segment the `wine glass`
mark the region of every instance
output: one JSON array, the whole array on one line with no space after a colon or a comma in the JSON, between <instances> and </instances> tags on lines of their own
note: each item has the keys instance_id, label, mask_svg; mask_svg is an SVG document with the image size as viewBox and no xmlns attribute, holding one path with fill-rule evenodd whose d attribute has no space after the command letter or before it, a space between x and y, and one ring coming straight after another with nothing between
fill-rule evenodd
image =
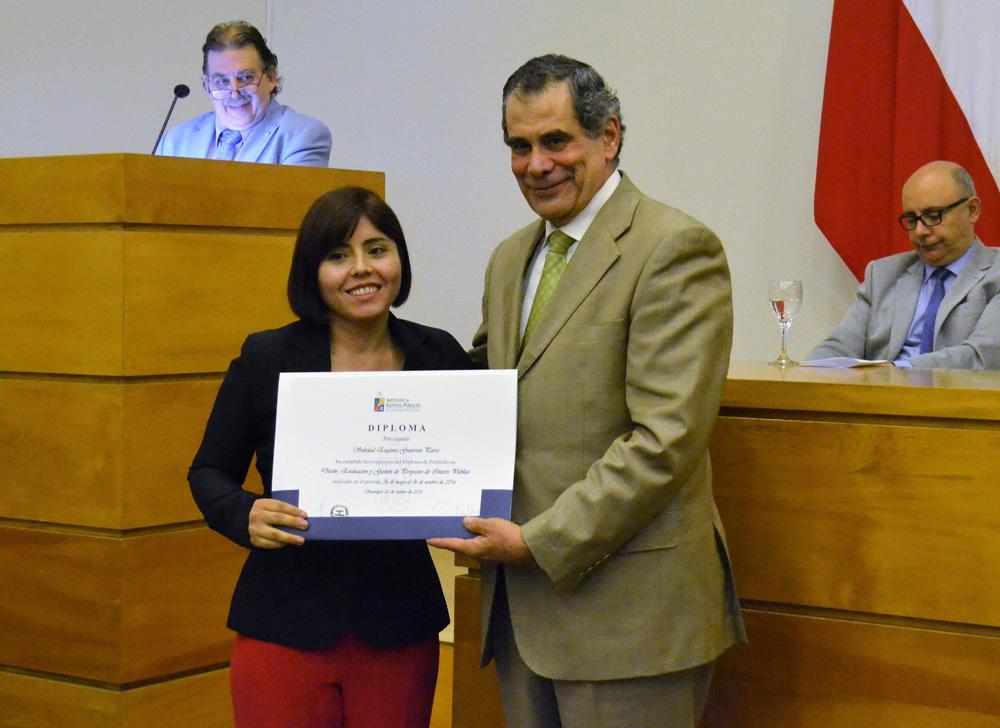
<instances>
[{"instance_id":1,"label":"wine glass","mask_svg":"<svg viewBox=\"0 0 1000 728\"><path fill-rule=\"evenodd\" d=\"M777 359L768 363L772 365L782 367L795 366L799 364L789 358L786 348L786 338L792 319L799 309L802 301L803 285L801 281L791 280L779 280L769 282L769 298L772 311L778 321L781 331L781 349Z\"/></svg>"}]
</instances>

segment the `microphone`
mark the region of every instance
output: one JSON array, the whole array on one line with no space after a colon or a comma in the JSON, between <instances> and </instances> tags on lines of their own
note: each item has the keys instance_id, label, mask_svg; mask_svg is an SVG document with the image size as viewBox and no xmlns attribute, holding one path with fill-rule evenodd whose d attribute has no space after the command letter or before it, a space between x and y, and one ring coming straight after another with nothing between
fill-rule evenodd
<instances>
[{"instance_id":1,"label":"microphone","mask_svg":"<svg viewBox=\"0 0 1000 728\"><path fill-rule=\"evenodd\" d=\"M177 100L188 96L190 92L189 86L182 84L177 84L173 90L173 98L159 133L154 144L151 154L155 154L158 146L161 140Z\"/></svg>"}]
</instances>

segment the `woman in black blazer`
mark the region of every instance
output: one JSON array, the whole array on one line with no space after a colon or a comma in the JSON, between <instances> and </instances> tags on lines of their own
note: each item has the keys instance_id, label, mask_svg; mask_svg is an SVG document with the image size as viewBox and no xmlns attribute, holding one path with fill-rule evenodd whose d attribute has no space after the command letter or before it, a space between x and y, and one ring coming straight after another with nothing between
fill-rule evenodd
<instances>
[{"instance_id":1,"label":"woman in black blazer","mask_svg":"<svg viewBox=\"0 0 1000 728\"><path fill-rule=\"evenodd\" d=\"M473 368L463 348L446 332L395 318L388 309L406 300L412 278L405 239L395 214L375 193L351 186L322 195L307 212L297 237L288 283L289 303L299 320L284 327L250 335L223 380L201 446L188 473L192 493L209 526L250 550L233 595L227 626L237 632L230 668L236 726L285 726L420 727L428 726L437 671L438 633L449 622L444 597L425 542L417 541L309 541L276 527L307 528L306 512L270 497L279 372L460 369ZM264 487L262 497L242 488L253 456Z\"/></svg>"}]
</instances>

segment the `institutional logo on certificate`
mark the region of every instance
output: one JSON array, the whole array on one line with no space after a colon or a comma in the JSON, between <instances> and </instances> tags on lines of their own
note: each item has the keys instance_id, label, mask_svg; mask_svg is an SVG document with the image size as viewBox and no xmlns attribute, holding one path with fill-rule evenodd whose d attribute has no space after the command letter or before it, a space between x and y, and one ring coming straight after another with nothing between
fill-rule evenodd
<instances>
[{"instance_id":1,"label":"institutional logo on certificate","mask_svg":"<svg viewBox=\"0 0 1000 728\"><path fill-rule=\"evenodd\" d=\"M309 514L309 529L301 533L308 539L382 539L469 535L460 524L465 515L509 517L516 433L516 372L512 370L414 372L284 373L280 376L272 490L273 497L296 504Z\"/></svg>"}]
</instances>

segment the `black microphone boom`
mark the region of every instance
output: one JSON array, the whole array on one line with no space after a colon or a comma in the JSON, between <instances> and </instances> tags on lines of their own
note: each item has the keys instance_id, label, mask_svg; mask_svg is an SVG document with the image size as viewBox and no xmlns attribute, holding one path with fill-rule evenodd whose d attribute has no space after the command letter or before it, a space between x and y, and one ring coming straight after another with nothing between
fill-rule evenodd
<instances>
[{"instance_id":1,"label":"black microphone boom","mask_svg":"<svg viewBox=\"0 0 1000 728\"><path fill-rule=\"evenodd\" d=\"M191 91L188 86L184 84L179 84L174 87L173 92L174 96L154 145L153 149L151 153L155 155L157 148L161 140L172 112L176 103L177 99L187 97Z\"/></svg>"}]
</instances>

